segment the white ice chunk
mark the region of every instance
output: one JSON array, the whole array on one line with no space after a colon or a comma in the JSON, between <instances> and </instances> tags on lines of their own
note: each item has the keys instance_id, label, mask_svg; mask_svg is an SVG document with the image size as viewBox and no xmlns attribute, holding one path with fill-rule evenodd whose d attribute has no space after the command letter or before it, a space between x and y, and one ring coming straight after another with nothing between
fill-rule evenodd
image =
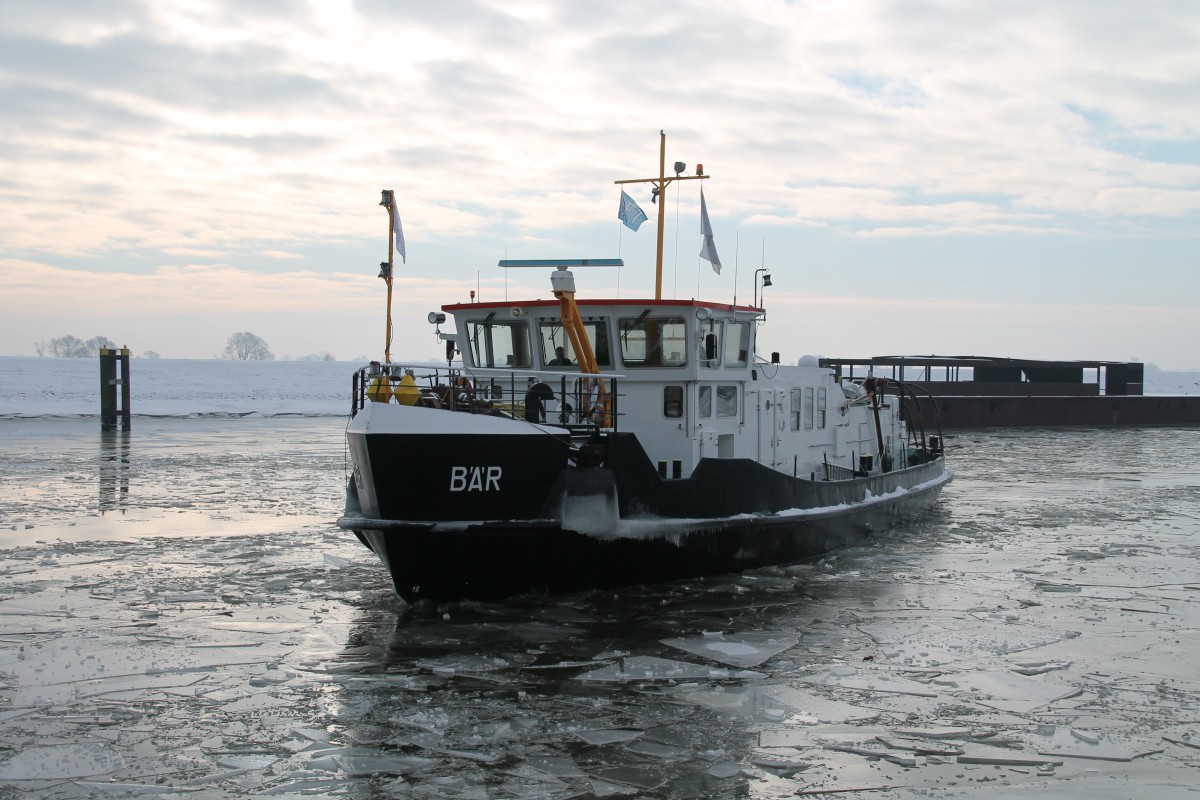
<instances>
[{"instance_id":1,"label":"white ice chunk","mask_svg":"<svg viewBox=\"0 0 1200 800\"><path fill-rule=\"evenodd\" d=\"M603 730L578 730L573 732L576 737L592 745L604 745L635 740L643 735L641 731L614 729L607 729Z\"/></svg>"},{"instance_id":2,"label":"white ice chunk","mask_svg":"<svg viewBox=\"0 0 1200 800\"><path fill-rule=\"evenodd\" d=\"M139 784L92 781L76 781L74 784L89 791L89 796L104 795L114 795L120 797L127 797L143 795L164 795L202 791L202 787L192 787L166 786L159 784Z\"/></svg>"},{"instance_id":3,"label":"white ice chunk","mask_svg":"<svg viewBox=\"0 0 1200 800\"><path fill-rule=\"evenodd\" d=\"M793 647L798 643L797 637L788 633L766 632L746 632L737 634L717 634L698 637L664 639L662 643L695 655L733 666L747 668L758 666L776 655Z\"/></svg>"},{"instance_id":4,"label":"white ice chunk","mask_svg":"<svg viewBox=\"0 0 1200 800\"><path fill-rule=\"evenodd\" d=\"M964 753L957 758L959 764L976 764L1006 766L1061 766L1063 761L1040 756L1035 753L1010 750L998 747L975 744L969 744L964 747Z\"/></svg>"},{"instance_id":5,"label":"white ice chunk","mask_svg":"<svg viewBox=\"0 0 1200 800\"><path fill-rule=\"evenodd\" d=\"M670 761L690 758L695 754L690 748L650 741L637 741L627 747L627 751L641 755L645 755Z\"/></svg>"},{"instance_id":6,"label":"white ice chunk","mask_svg":"<svg viewBox=\"0 0 1200 800\"><path fill-rule=\"evenodd\" d=\"M444 748L440 743L441 737L435 734L408 736L408 742L429 751L450 757L488 764L496 763L502 760L502 756L498 754L476 751Z\"/></svg>"},{"instance_id":7,"label":"white ice chunk","mask_svg":"<svg viewBox=\"0 0 1200 800\"><path fill-rule=\"evenodd\" d=\"M293 622L288 623L278 622L220 620L209 623L210 629L261 634L279 634L296 632L306 630L310 625L305 623Z\"/></svg>"},{"instance_id":8,"label":"white ice chunk","mask_svg":"<svg viewBox=\"0 0 1200 800\"><path fill-rule=\"evenodd\" d=\"M1045 682L1004 671L983 671L968 673L959 673L944 676L938 680L938 684L951 685L969 693L976 702L987 707L1019 714L1027 714L1054 701L1078 695L1082 691L1077 687L1066 684Z\"/></svg>"},{"instance_id":9,"label":"white ice chunk","mask_svg":"<svg viewBox=\"0 0 1200 800\"><path fill-rule=\"evenodd\" d=\"M723 779L735 776L741 772L741 766L728 761L724 761L715 764L706 771L706 774L719 779Z\"/></svg>"},{"instance_id":10,"label":"white ice chunk","mask_svg":"<svg viewBox=\"0 0 1200 800\"><path fill-rule=\"evenodd\" d=\"M970 738L971 730L965 727L947 727L917 728L903 728L893 729L893 732L900 735L932 739L961 739Z\"/></svg>"},{"instance_id":11,"label":"white ice chunk","mask_svg":"<svg viewBox=\"0 0 1200 800\"><path fill-rule=\"evenodd\" d=\"M830 699L817 694L783 685L761 687L760 692L772 701L793 709L803 720L793 720L813 724L836 724L877 719L881 713L877 710L860 707L846 702Z\"/></svg>"},{"instance_id":12,"label":"white ice chunk","mask_svg":"<svg viewBox=\"0 0 1200 800\"><path fill-rule=\"evenodd\" d=\"M1057 728L1050 737L1036 737L1037 752L1043 755L1122 762L1127 762L1139 757L1153 753L1161 752L1162 748L1148 740L1108 734L1097 734L1072 728Z\"/></svg>"},{"instance_id":13,"label":"white ice chunk","mask_svg":"<svg viewBox=\"0 0 1200 800\"><path fill-rule=\"evenodd\" d=\"M891 750L881 745L866 745L844 744L829 742L823 745L824 749L855 754L871 758L879 758L906 767L915 767L918 763L916 757L907 752Z\"/></svg>"},{"instance_id":14,"label":"white ice chunk","mask_svg":"<svg viewBox=\"0 0 1200 800\"><path fill-rule=\"evenodd\" d=\"M584 774L573 759L566 757L540 756L527 758L526 763L533 768L559 778L570 777L584 777Z\"/></svg>"},{"instance_id":15,"label":"white ice chunk","mask_svg":"<svg viewBox=\"0 0 1200 800\"><path fill-rule=\"evenodd\" d=\"M625 786L595 778L589 780L592 795L597 798L618 797L628 797L638 795L638 789L630 786Z\"/></svg>"},{"instance_id":16,"label":"white ice chunk","mask_svg":"<svg viewBox=\"0 0 1200 800\"><path fill-rule=\"evenodd\" d=\"M1039 661L1017 662L1012 669L1016 673L1027 676L1030 676L1058 670L1066 669L1070 667L1072 662L1068 661L1048 660L1044 661Z\"/></svg>"},{"instance_id":17,"label":"white ice chunk","mask_svg":"<svg viewBox=\"0 0 1200 800\"><path fill-rule=\"evenodd\" d=\"M872 693L883 693L935 698L939 695L927 685L914 680L883 674L870 674L853 677L838 677L828 681L827 685L833 685L843 688Z\"/></svg>"},{"instance_id":18,"label":"white ice chunk","mask_svg":"<svg viewBox=\"0 0 1200 800\"><path fill-rule=\"evenodd\" d=\"M298 780L259 791L256 796L280 795L317 796L332 796L337 792L351 785L350 781L343 779L334 779L310 779Z\"/></svg>"},{"instance_id":19,"label":"white ice chunk","mask_svg":"<svg viewBox=\"0 0 1200 800\"><path fill-rule=\"evenodd\" d=\"M333 760L344 774L353 776L376 775L407 775L433 766L438 762L433 759L417 756L394 753L356 754L333 755Z\"/></svg>"},{"instance_id":20,"label":"white ice chunk","mask_svg":"<svg viewBox=\"0 0 1200 800\"><path fill-rule=\"evenodd\" d=\"M666 781L666 776L659 771L642 767L622 765L590 771L589 776L613 783L645 790L651 790L663 785Z\"/></svg>"}]
</instances>

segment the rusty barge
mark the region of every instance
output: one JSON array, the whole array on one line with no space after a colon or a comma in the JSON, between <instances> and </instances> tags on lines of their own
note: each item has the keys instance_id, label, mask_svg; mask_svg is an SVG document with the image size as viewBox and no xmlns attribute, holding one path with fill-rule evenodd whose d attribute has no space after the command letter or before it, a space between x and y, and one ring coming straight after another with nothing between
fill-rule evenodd
<instances>
[{"instance_id":1,"label":"rusty barge","mask_svg":"<svg viewBox=\"0 0 1200 800\"><path fill-rule=\"evenodd\" d=\"M925 404L936 405L943 428L1033 427L1159 426L1164 427L1200 425L1200 396L1144 395L1144 364L1136 362L1097 361L1053 361L973 356L929 356L876 356L865 358L821 358L820 365L833 369L840 379L856 380L870 373L919 387Z\"/></svg>"}]
</instances>

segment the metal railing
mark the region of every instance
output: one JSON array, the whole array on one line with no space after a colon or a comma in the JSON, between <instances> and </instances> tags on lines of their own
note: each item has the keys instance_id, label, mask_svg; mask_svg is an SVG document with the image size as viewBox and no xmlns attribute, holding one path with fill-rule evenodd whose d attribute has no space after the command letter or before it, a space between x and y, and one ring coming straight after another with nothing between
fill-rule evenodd
<instances>
[{"instance_id":1,"label":"metal railing","mask_svg":"<svg viewBox=\"0 0 1200 800\"><path fill-rule=\"evenodd\" d=\"M854 469L830 463L826 460L822 463L822 468L824 472L823 477L824 481L836 481L849 480L860 476Z\"/></svg>"},{"instance_id":2,"label":"metal railing","mask_svg":"<svg viewBox=\"0 0 1200 800\"><path fill-rule=\"evenodd\" d=\"M370 402L402 404L459 412L504 416L579 430L617 430L619 417L618 375L527 370L469 369L460 365L442 366L425 364L373 362L354 373L352 381L351 416L355 415Z\"/></svg>"},{"instance_id":3,"label":"metal railing","mask_svg":"<svg viewBox=\"0 0 1200 800\"><path fill-rule=\"evenodd\" d=\"M944 438L941 425L940 414L936 398L922 385L892 380L887 386L899 388L895 393L900 399L902 418L906 423L911 453L906 453L906 462L913 464L924 463L942 455ZM933 412L933 423L937 434L930 430L927 435L922 397L918 395L918 391L928 400Z\"/></svg>"}]
</instances>

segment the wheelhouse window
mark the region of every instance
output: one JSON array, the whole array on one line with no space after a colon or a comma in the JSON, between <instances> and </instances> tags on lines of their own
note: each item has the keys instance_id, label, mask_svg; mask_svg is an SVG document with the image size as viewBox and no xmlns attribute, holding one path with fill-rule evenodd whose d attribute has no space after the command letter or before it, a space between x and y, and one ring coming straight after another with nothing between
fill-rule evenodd
<instances>
[{"instance_id":1,"label":"wheelhouse window","mask_svg":"<svg viewBox=\"0 0 1200 800\"><path fill-rule=\"evenodd\" d=\"M721 343L722 322L710 319L706 323L702 322L700 326L701 335L699 341L699 361L702 368L716 368L720 366L722 352Z\"/></svg>"},{"instance_id":2,"label":"wheelhouse window","mask_svg":"<svg viewBox=\"0 0 1200 800\"><path fill-rule=\"evenodd\" d=\"M726 322L725 330L724 363L727 368L743 368L748 365L750 356L750 334L751 330L749 322Z\"/></svg>"},{"instance_id":3,"label":"wheelhouse window","mask_svg":"<svg viewBox=\"0 0 1200 800\"><path fill-rule=\"evenodd\" d=\"M579 361L569 337L559 320L543 320L539 326L542 350L543 367L564 367L577 365ZM583 320L583 328L599 367L610 368L612 363L608 334L608 324L606 320ZM560 347L563 351L561 355L557 352Z\"/></svg>"},{"instance_id":4,"label":"wheelhouse window","mask_svg":"<svg viewBox=\"0 0 1200 800\"><path fill-rule=\"evenodd\" d=\"M698 408L697 413L699 418L704 419L712 418L712 387L708 385L702 385L698 387Z\"/></svg>"},{"instance_id":5,"label":"wheelhouse window","mask_svg":"<svg viewBox=\"0 0 1200 800\"><path fill-rule=\"evenodd\" d=\"M814 390L811 386L804 389L804 404L803 409L804 429L811 430L814 425Z\"/></svg>"},{"instance_id":6,"label":"wheelhouse window","mask_svg":"<svg viewBox=\"0 0 1200 800\"><path fill-rule=\"evenodd\" d=\"M685 320L681 317L654 317L644 314L634 318L619 319L619 341L623 366L630 368L653 367L684 367L687 362L687 341Z\"/></svg>"},{"instance_id":7,"label":"wheelhouse window","mask_svg":"<svg viewBox=\"0 0 1200 800\"><path fill-rule=\"evenodd\" d=\"M679 418L683 416L684 394L684 387L680 385L668 385L664 387L664 416L668 418Z\"/></svg>"},{"instance_id":8,"label":"wheelhouse window","mask_svg":"<svg viewBox=\"0 0 1200 800\"><path fill-rule=\"evenodd\" d=\"M826 429L826 424L827 416L826 412L827 408L827 390L824 388L819 388L817 394L817 427L820 429Z\"/></svg>"},{"instance_id":9,"label":"wheelhouse window","mask_svg":"<svg viewBox=\"0 0 1200 800\"><path fill-rule=\"evenodd\" d=\"M719 385L717 388L717 417L733 417L737 416L738 410L738 387L735 385Z\"/></svg>"},{"instance_id":10,"label":"wheelhouse window","mask_svg":"<svg viewBox=\"0 0 1200 800\"><path fill-rule=\"evenodd\" d=\"M790 431L797 431L801 429L802 411L802 389L793 387L790 391Z\"/></svg>"},{"instance_id":11,"label":"wheelhouse window","mask_svg":"<svg viewBox=\"0 0 1200 800\"><path fill-rule=\"evenodd\" d=\"M529 368L531 363L530 358L527 326L525 322L503 322L483 321L469 323L469 346L474 364L479 367L494 368Z\"/></svg>"}]
</instances>

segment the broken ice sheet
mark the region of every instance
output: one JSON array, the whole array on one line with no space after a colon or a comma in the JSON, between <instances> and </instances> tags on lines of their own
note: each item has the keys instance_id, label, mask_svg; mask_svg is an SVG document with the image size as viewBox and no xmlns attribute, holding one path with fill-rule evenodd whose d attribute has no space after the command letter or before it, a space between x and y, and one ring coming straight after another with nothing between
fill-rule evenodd
<instances>
[{"instance_id":1,"label":"broken ice sheet","mask_svg":"<svg viewBox=\"0 0 1200 800\"><path fill-rule=\"evenodd\" d=\"M77 743L25 748L4 762L0 762L0 780L17 781L40 781L82 778L108 774L124 768L125 762L121 755L107 745L96 743Z\"/></svg>"},{"instance_id":2,"label":"broken ice sheet","mask_svg":"<svg viewBox=\"0 0 1200 800\"><path fill-rule=\"evenodd\" d=\"M804 682L819 682L826 685L872 693L885 693L934 698L938 696L938 692L927 684L890 674L871 671L861 671L854 675L821 675L803 678Z\"/></svg>"},{"instance_id":3,"label":"broken ice sheet","mask_svg":"<svg viewBox=\"0 0 1200 800\"><path fill-rule=\"evenodd\" d=\"M698 637L663 639L662 643L695 655L732 666L746 668L756 667L778 654L795 646L799 639L792 634L773 632L745 632L736 634L708 633Z\"/></svg>"},{"instance_id":4,"label":"broken ice sheet","mask_svg":"<svg viewBox=\"0 0 1200 800\"><path fill-rule=\"evenodd\" d=\"M944 726L942 727L918 728L896 728L891 731L898 735L929 739L963 739L971 737L971 729L964 727L956 727Z\"/></svg>"},{"instance_id":5,"label":"broken ice sheet","mask_svg":"<svg viewBox=\"0 0 1200 800\"><path fill-rule=\"evenodd\" d=\"M728 761L724 761L716 764L706 770L706 774L719 779L724 779L735 776L741 772L741 766Z\"/></svg>"},{"instance_id":6,"label":"broken ice sheet","mask_svg":"<svg viewBox=\"0 0 1200 800\"><path fill-rule=\"evenodd\" d=\"M968 744L964 746L964 753L957 758L958 763L1003 766L1062 766L1061 760L1043 756L1035 753L977 744Z\"/></svg>"},{"instance_id":7,"label":"broken ice sheet","mask_svg":"<svg viewBox=\"0 0 1200 800\"><path fill-rule=\"evenodd\" d=\"M353 776L376 775L407 775L433 766L439 762L432 759L398 753L379 752L375 753L351 752L332 756L333 760L343 773Z\"/></svg>"},{"instance_id":8,"label":"broken ice sheet","mask_svg":"<svg viewBox=\"0 0 1200 800\"><path fill-rule=\"evenodd\" d=\"M588 781L591 788L591 794L597 798L620 797L631 797L638 795L638 789L631 786L627 786L602 780L596 778L592 778Z\"/></svg>"},{"instance_id":9,"label":"broken ice sheet","mask_svg":"<svg viewBox=\"0 0 1200 800\"><path fill-rule=\"evenodd\" d=\"M1029 676L1040 674L1053 671L1066 669L1070 667L1072 662L1068 661L1054 660L1039 660L1037 661L1018 661L1013 664L1012 671L1022 675Z\"/></svg>"},{"instance_id":10,"label":"broken ice sheet","mask_svg":"<svg viewBox=\"0 0 1200 800\"><path fill-rule=\"evenodd\" d=\"M533 756L526 759L526 764L533 768L559 778L582 778L584 774L572 758L559 756Z\"/></svg>"},{"instance_id":11,"label":"broken ice sheet","mask_svg":"<svg viewBox=\"0 0 1200 800\"><path fill-rule=\"evenodd\" d=\"M501 754L471 750L453 749L442 746L441 737L436 734L419 734L402 737L403 741L437 754L459 759L487 764L492 764L501 761L503 757Z\"/></svg>"},{"instance_id":12,"label":"broken ice sheet","mask_svg":"<svg viewBox=\"0 0 1200 800\"><path fill-rule=\"evenodd\" d=\"M694 683L686 683L671 688L669 694L691 704L726 714L755 719L762 722L781 722L789 718L795 711L791 706L776 699L771 687L747 686L729 686L701 687Z\"/></svg>"},{"instance_id":13,"label":"broken ice sheet","mask_svg":"<svg viewBox=\"0 0 1200 800\"><path fill-rule=\"evenodd\" d=\"M666 781L666 776L659 771L643 767L622 765L588 771L590 776L613 783L645 790L651 790L663 785Z\"/></svg>"},{"instance_id":14,"label":"broken ice sheet","mask_svg":"<svg viewBox=\"0 0 1200 800\"><path fill-rule=\"evenodd\" d=\"M741 715L754 715L758 694L752 686L725 690L686 690L682 692L682 696L685 701L723 713Z\"/></svg>"},{"instance_id":15,"label":"broken ice sheet","mask_svg":"<svg viewBox=\"0 0 1200 800\"><path fill-rule=\"evenodd\" d=\"M465 655L456 655L418 660L415 664L418 668L425 669L440 675L450 675L457 674L472 675L518 668L532 663L536 657L525 653L512 653L501 656Z\"/></svg>"},{"instance_id":16,"label":"broken ice sheet","mask_svg":"<svg viewBox=\"0 0 1200 800\"><path fill-rule=\"evenodd\" d=\"M793 710L798 719L791 720L812 724L835 724L876 719L881 715L878 710L865 708L786 685L759 686L760 693L772 701Z\"/></svg>"},{"instance_id":17,"label":"broken ice sheet","mask_svg":"<svg viewBox=\"0 0 1200 800\"><path fill-rule=\"evenodd\" d=\"M615 729L606 729L604 730L579 730L573 731L574 735L588 744L599 746L616 743L632 741L642 736L642 731Z\"/></svg>"},{"instance_id":18,"label":"broken ice sheet","mask_svg":"<svg viewBox=\"0 0 1200 800\"><path fill-rule=\"evenodd\" d=\"M956 620L943 620L938 629L904 637L900 642L886 638L878 642L892 663L910 666L942 667L961 661L978 657L988 658L1022 652L1049 645L1078 636L1075 632L1014 622L1007 619L979 619L969 615Z\"/></svg>"},{"instance_id":19,"label":"broken ice sheet","mask_svg":"<svg viewBox=\"0 0 1200 800\"><path fill-rule=\"evenodd\" d=\"M617 663L577 676L576 680L589 681L612 681L616 682L637 681L720 680L758 678L764 677L761 673L742 670L735 672L686 662L676 661L649 656L635 656L620 659Z\"/></svg>"},{"instance_id":20,"label":"broken ice sheet","mask_svg":"<svg viewBox=\"0 0 1200 800\"><path fill-rule=\"evenodd\" d=\"M1153 741L1109 733L1100 733L1065 727L1057 727L1051 736L1034 735L1030 740L1041 755L1123 762L1154 753L1161 752L1162 748Z\"/></svg>"},{"instance_id":21,"label":"broken ice sheet","mask_svg":"<svg viewBox=\"0 0 1200 800\"><path fill-rule=\"evenodd\" d=\"M935 680L937 684L957 689L956 694L968 693L971 699L981 705L1017 714L1027 714L1054 701L1075 696L1081 693L1081 689L1073 685L1045 682L1004 671L980 671L980 672L947 674Z\"/></svg>"},{"instance_id":22,"label":"broken ice sheet","mask_svg":"<svg viewBox=\"0 0 1200 800\"><path fill-rule=\"evenodd\" d=\"M628 752L649 756L667 761L685 760L694 757L694 752L691 748L651 741L637 741L626 748Z\"/></svg>"}]
</instances>

